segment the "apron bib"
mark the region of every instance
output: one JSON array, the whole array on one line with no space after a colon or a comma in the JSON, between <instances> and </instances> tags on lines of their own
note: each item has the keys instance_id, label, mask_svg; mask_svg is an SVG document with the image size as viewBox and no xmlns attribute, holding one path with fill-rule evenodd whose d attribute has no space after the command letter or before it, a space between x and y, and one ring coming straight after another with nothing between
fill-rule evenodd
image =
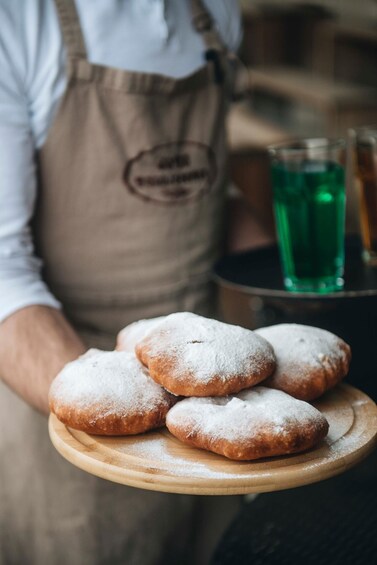
<instances>
[{"instance_id":1,"label":"apron bib","mask_svg":"<svg viewBox=\"0 0 377 565\"><path fill-rule=\"evenodd\" d=\"M227 183L224 117L228 99L225 62L225 51L212 28L211 18L198 1L192 1L193 24L202 34L210 61L205 67L185 78L175 79L159 75L130 72L91 64L87 61L83 39L71 2L58 2L62 29L68 52L68 85L56 118L39 156L40 188L35 225L36 246L44 265L44 277L53 293L62 303L67 316L79 332L98 343L98 338L113 348L115 334L127 324L138 319L187 310L205 314L213 314L214 294L210 280L212 267L219 254L223 236L224 196Z\"/></svg>"},{"instance_id":2,"label":"apron bib","mask_svg":"<svg viewBox=\"0 0 377 565\"><path fill-rule=\"evenodd\" d=\"M226 158L224 124L228 87L225 70L225 52L213 28L211 19L199 0L192 2L193 24L205 41L208 62L204 68L186 78L175 80L164 76L129 72L88 63L79 21L73 0L55 0L67 52L67 87L46 142L39 154L39 194L34 222L36 247L44 262L44 277L52 291L63 304L64 312L89 346L113 349L116 333L126 324L141 318L188 310L209 314L214 306L209 273L221 247L226 176ZM56 565L87 565L106 564L149 565L192 562L187 548L192 524L193 498L138 490L107 482L78 470L58 455L48 440L47 421L0 383L0 412L2 416L0 483L0 563L6 565Z\"/></svg>"}]
</instances>

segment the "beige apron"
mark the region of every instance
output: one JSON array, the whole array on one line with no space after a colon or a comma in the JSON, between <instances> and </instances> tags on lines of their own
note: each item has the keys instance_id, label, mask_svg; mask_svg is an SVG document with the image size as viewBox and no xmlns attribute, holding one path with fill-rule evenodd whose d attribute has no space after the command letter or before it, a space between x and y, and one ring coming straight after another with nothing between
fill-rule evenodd
<instances>
[{"instance_id":1,"label":"beige apron","mask_svg":"<svg viewBox=\"0 0 377 565\"><path fill-rule=\"evenodd\" d=\"M209 314L214 306L209 273L221 247L226 165L224 126L228 84L224 50L212 26L211 18L198 0L192 2L193 24L204 39L208 62L202 69L186 78L176 80L158 75L126 72L88 63L79 21L73 0L55 0L67 51L67 87L48 138L39 155L40 190L35 221L35 235L38 252L43 259L45 280L63 305L65 313L89 346L113 348L116 333L126 324L140 318L187 310ZM2 415L0 482L0 563L5 565L22 564L66 564L74 565L183 563L190 528L193 498L141 491L113 484L83 473L66 462L54 451L48 439L46 421L1 384L0 411Z\"/></svg>"},{"instance_id":2,"label":"beige apron","mask_svg":"<svg viewBox=\"0 0 377 565\"><path fill-rule=\"evenodd\" d=\"M210 287L211 268L219 252L222 237L224 193L226 182L226 159L224 133L224 118L227 102L226 83L215 83L225 53L214 32L208 28L210 20L198 1L193 2L194 22L211 48L209 52L214 59L202 69L181 80L157 75L129 72L91 64L86 60L83 40L71 2L58 2L62 27L69 55L67 89L48 139L40 154L41 185L37 219L37 246L45 267L45 278L54 293L63 303L66 314L76 328L93 342L113 347L114 335L126 324L137 319L185 310L210 313L213 306L213 293Z\"/></svg>"}]
</instances>

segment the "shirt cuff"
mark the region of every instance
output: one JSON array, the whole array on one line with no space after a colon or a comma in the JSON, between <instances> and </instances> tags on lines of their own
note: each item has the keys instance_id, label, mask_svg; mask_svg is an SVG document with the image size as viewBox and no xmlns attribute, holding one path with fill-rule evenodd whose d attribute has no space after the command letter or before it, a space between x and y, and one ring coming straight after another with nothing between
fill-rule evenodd
<instances>
[{"instance_id":1,"label":"shirt cuff","mask_svg":"<svg viewBox=\"0 0 377 565\"><path fill-rule=\"evenodd\" d=\"M61 309L61 304L49 291L44 282L39 279L34 280L30 280L31 274L16 280L3 279L0 272L0 323L17 311L28 306L39 305L48 306L57 309Z\"/></svg>"}]
</instances>

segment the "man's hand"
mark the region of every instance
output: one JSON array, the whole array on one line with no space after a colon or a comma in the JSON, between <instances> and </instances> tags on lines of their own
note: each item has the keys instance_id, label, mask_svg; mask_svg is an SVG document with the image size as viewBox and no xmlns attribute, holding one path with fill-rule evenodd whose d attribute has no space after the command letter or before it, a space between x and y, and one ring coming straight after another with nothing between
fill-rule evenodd
<instances>
[{"instance_id":1,"label":"man's hand","mask_svg":"<svg viewBox=\"0 0 377 565\"><path fill-rule=\"evenodd\" d=\"M66 363L75 359L85 351L86 347L60 311L44 306L31 306L19 310L0 324L0 377L7 384L20 396L31 405L43 412L48 413L48 390L53 379Z\"/></svg>"}]
</instances>

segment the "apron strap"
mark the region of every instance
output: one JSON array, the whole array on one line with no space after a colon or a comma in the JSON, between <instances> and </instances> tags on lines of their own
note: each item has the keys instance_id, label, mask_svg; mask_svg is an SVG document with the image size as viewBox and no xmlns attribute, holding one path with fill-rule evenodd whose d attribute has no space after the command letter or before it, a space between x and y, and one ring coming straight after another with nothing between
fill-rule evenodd
<instances>
[{"instance_id":1,"label":"apron strap","mask_svg":"<svg viewBox=\"0 0 377 565\"><path fill-rule=\"evenodd\" d=\"M223 53L227 51L227 50L216 28L212 17L202 0L191 0L192 25L203 38L207 51L215 50Z\"/></svg>"},{"instance_id":2,"label":"apron strap","mask_svg":"<svg viewBox=\"0 0 377 565\"><path fill-rule=\"evenodd\" d=\"M225 46L215 26L212 16L208 11L202 0L191 0L192 24L195 29L202 37L206 47L205 56L206 61L212 65L213 71L214 81L218 84L224 83L227 75L227 66L226 61L228 54L228 50Z\"/></svg>"},{"instance_id":3,"label":"apron strap","mask_svg":"<svg viewBox=\"0 0 377 565\"><path fill-rule=\"evenodd\" d=\"M216 83L227 83L229 88L230 96L232 100L242 99L249 94L250 88L248 74L245 67L240 60L237 54L230 52L224 43L216 27L212 17L204 3L204 0L191 0L192 25L195 29L203 38L206 48L205 57L208 63L212 63L214 79Z\"/></svg>"},{"instance_id":4,"label":"apron strap","mask_svg":"<svg viewBox=\"0 0 377 565\"><path fill-rule=\"evenodd\" d=\"M208 62L213 64L215 81L219 83L223 82L224 78L224 71L222 59L227 55L227 50L223 43L221 38L215 27L213 19L204 4L202 0L191 0L192 25L202 37L206 48L205 57ZM68 53L68 59L87 59L86 49L76 5L74 0L54 0L59 18L64 42Z\"/></svg>"},{"instance_id":5,"label":"apron strap","mask_svg":"<svg viewBox=\"0 0 377 565\"><path fill-rule=\"evenodd\" d=\"M69 59L78 58L87 59L86 49L79 18L74 0L55 0L56 7L60 22L61 29L65 46L66 47Z\"/></svg>"}]
</instances>

